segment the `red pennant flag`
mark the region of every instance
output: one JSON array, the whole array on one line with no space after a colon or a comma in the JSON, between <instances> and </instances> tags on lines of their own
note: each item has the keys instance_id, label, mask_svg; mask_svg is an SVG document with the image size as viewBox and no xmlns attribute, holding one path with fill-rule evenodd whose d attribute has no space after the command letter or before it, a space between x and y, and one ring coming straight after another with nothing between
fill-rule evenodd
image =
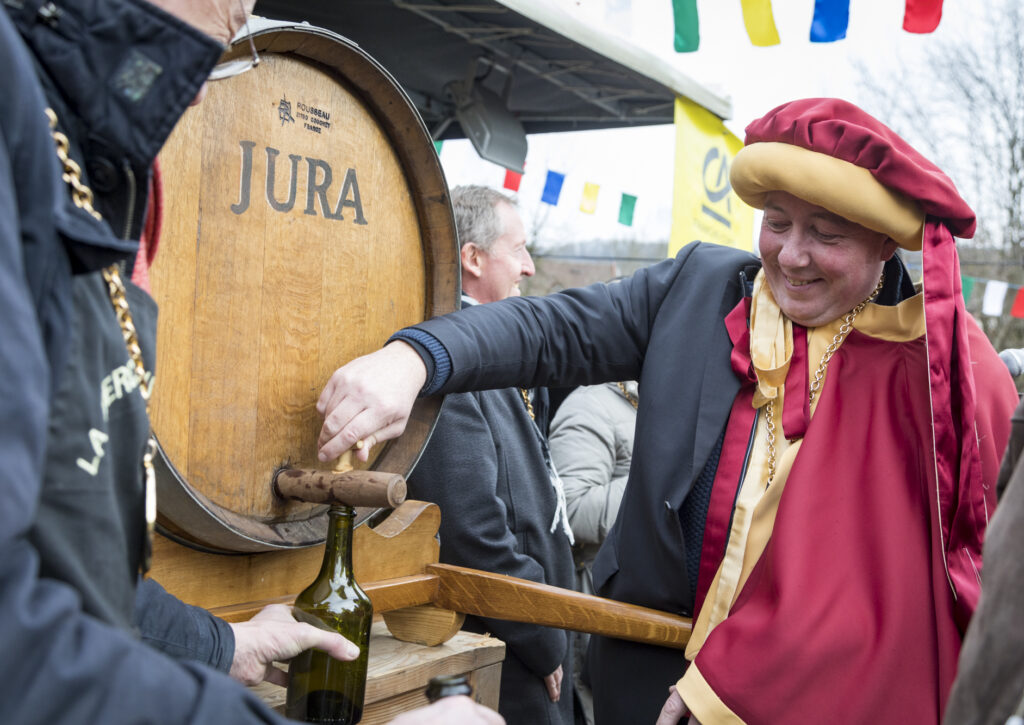
<instances>
[{"instance_id":1,"label":"red pennant flag","mask_svg":"<svg viewBox=\"0 0 1024 725\"><path fill-rule=\"evenodd\" d=\"M906 32L926 34L935 31L941 19L942 11L942 0L906 0L903 27Z\"/></svg>"},{"instance_id":2,"label":"red pennant flag","mask_svg":"<svg viewBox=\"0 0 1024 725\"><path fill-rule=\"evenodd\" d=\"M1010 312L1011 316L1019 318L1024 318L1024 288L1018 289Z\"/></svg>"},{"instance_id":3,"label":"red pennant flag","mask_svg":"<svg viewBox=\"0 0 1024 725\"><path fill-rule=\"evenodd\" d=\"M515 192L518 192L523 174L510 170L506 170L504 182L504 188L508 189Z\"/></svg>"}]
</instances>

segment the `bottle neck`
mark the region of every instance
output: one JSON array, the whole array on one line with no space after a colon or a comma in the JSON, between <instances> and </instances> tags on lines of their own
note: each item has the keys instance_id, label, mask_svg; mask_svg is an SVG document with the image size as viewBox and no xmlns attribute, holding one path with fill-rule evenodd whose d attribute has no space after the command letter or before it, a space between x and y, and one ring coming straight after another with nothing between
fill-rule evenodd
<instances>
[{"instance_id":1,"label":"bottle neck","mask_svg":"<svg viewBox=\"0 0 1024 725\"><path fill-rule=\"evenodd\" d=\"M355 512L352 507L336 504L330 507L328 514L329 523L326 541L326 548L320 577L328 577L332 580L347 580L352 578L352 537Z\"/></svg>"}]
</instances>

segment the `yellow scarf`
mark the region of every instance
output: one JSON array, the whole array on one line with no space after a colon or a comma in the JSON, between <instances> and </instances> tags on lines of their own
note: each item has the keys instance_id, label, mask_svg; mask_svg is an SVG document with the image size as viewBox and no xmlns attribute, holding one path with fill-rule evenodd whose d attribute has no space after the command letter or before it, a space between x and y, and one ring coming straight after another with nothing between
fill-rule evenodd
<instances>
[{"instance_id":1,"label":"yellow scarf","mask_svg":"<svg viewBox=\"0 0 1024 725\"><path fill-rule=\"evenodd\" d=\"M762 269L755 278L751 305L750 322L750 356L758 380L752 406L759 409L770 400L779 400L780 392L785 382L793 352L793 342L792 323L783 313L773 296Z\"/></svg>"}]
</instances>

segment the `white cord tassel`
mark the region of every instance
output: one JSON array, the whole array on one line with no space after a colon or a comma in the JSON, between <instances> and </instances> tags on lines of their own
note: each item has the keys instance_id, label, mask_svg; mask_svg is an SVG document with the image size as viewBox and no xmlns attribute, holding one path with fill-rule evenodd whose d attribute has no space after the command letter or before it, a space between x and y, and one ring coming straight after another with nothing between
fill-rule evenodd
<instances>
[{"instance_id":1,"label":"white cord tassel","mask_svg":"<svg viewBox=\"0 0 1024 725\"><path fill-rule=\"evenodd\" d=\"M567 506L563 483L552 461L549 465L551 482L556 494L556 511L550 529L550 533L554 533L557 529L560 522L562 528L568 539L571 545L575 543L573 533L568 519Z\"/></svg>"}]
</instances>

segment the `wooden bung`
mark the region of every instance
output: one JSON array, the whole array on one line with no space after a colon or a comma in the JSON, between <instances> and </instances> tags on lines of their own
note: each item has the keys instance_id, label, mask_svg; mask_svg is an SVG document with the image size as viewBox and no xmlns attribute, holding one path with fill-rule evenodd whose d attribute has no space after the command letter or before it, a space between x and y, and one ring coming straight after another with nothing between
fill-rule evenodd
<instances>
[{"instance_id":1,"label":"wooden bung","mask_svg":"<svg viewBox=\"0 0 1024 725\"><path fill-rule=\"evenodd\" d=\"M275 494L283 499L325 504L337 503L355 507L396 507L404 501L406 496L406 483L402 475L366 470L353 470L341 472L301 469L282 469L274 478L273 486Z\"/></svg>"}]
</instances>

